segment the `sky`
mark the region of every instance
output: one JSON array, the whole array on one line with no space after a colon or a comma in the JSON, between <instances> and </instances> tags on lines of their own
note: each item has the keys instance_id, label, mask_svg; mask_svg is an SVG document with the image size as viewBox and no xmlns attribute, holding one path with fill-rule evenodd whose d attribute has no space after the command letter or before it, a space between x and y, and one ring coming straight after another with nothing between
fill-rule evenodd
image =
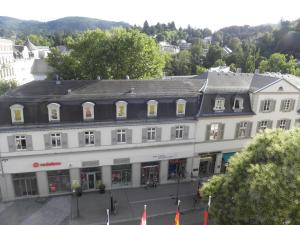
<instances>
[{"instance_id":1,"label":"sky","mask_svg":"<svg viewBox=\"0 0 300 225\"><path fill-rule=\"evenodd\" d=\"M6 16L29 20L47 21L69 16L82 16L114 21L122 21L130 23L132 25L142 25L146 19L150 25L156 24L157 22L164 23L174 21L177 27L186 27L189 25L196 28L203 28L207 27L215 31L223 27L234 25L257 25L269 23L277 24L281 19L288 20L294 20L300 18L300 0L12 0L2 0L0 4L0 16Z\"/></svg>"}]
</instances>

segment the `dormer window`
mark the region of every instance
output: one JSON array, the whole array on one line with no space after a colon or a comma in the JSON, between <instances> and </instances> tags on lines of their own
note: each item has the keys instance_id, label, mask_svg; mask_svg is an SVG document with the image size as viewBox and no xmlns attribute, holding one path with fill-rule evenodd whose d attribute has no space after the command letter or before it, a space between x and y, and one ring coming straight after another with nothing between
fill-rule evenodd
<instances>
[{"instance_id":1,"label":"dormer window","mask_svg":"<svg viewBox=\"0 0 300 225\"><path fill-rule=\"evenodd\" d=\"M49 122L61 121L60 120L60 105L57 103L50 103L52 104L48 104L48 114Z\"/></svg>"},{"instance_id":2,"label":"dormer window","mask_svg":"<svg viewBox=\"0 0 300 225\"><path fill-rule=\"evenodd\" d=\"M88 120L94 120L94 108L95 104L91 102L86 102L82 104L83 110L83 118L85 121Z\"/></svg>"},{"instance_id":3,"label":"dormer window","mask_svg":"<svg viewBox=\"0 0 300 225\"><path fill-rule=\"evenodd\" d=\"M25 107L22 105L17 104L10 106L11 114L12 123L24 123L23 108Z\"/></svg>"},{"instance_id":4,"label":"dormer window","mask_svg":"<svg viewBox=\"0 0 300 225\"><path fill-rule=\"evenodd\" d=\"M117 102L116 103L116 117L119 119L125 119L127 116L127 105L128 103L124 101L119 101Z\"/></svg>"},{"instance_id":5,"label":"dormer window","mask_svg":"<svg viewBox=\"0 0 300 225\"><path fill-rule=\"evenodd\" d=\"M215 100L215 104L213 110L216 111L224 111L225 107L225 99L220 97L217 97Z\"/></svg>"},{"instance_id":6,"label":"dormer window","mask_svg":"<svg viewBox=\"0 0 300 225\"><path fill-rule=\"evenodd\" d=\"M182 99L178 99L176 102L176 115L179 116L185 116L186 106L186 100Z\"/></svg>"},{"instance_id":7,"label":"dormer window","mask_svg":"<svg viewBox=\"0 0 300 225\"><path fill-rule=\"evenodd\" d=\"M147 103L147 113L148 117L156 117L157 115L157 108L158 102L155 100L149 100Z\"/></svg>"},{"instance_id":8,"label":"dormer window","mask_svg":"<svg viewBox=\"0 0 300 225\"><path fill-rule=\"evenodd\" d=\"M234 100L233 109L235 112L238 111L242 111L244 107L243 106L243 98L239 97L236 97Z\"/></svg>"}]
</instances>

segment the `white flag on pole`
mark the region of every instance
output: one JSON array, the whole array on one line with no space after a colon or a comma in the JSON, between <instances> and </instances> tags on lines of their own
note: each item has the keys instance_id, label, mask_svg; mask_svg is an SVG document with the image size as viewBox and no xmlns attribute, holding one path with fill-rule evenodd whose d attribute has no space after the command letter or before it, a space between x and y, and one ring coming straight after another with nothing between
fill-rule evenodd
<instances>
[{"instance_id":1,"label":"white flag on pole","mask_svg":"<svg viewBox=\"0 0 300 225\"><path fill-rule=\"evenodd\" d=\"M107 221L106 225L109 225L110 223L109 213L109 209L107 209Z\"/></svg>"}]
</instances>

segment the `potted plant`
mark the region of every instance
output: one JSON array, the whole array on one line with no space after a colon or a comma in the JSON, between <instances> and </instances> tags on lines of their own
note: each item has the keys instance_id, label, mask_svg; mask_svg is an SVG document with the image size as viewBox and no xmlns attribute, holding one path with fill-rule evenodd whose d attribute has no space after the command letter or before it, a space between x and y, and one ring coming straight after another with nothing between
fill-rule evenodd
<instances>
[{"instance_id":1,"label":"potted plant","mask_svg":"<svg viewBox=\"0 0 300 225\"><path fill-rule=\"evenodd\" d=\"M96 186L100 193L105 193L105 184L100 180L98 181L97 182Z\"/></svg>"},{"instance_id":2,"label":"potted plant","mask_svg":"<svg viewBox=\"0 0 300 225\"><path fill-rule=\"evenodd\" d=\"M76 181L77 182L73 182L71 187L72 189L74 194L78 197L80 197L82 194L82 189L80 183Z\"/></svg>"}]
</instances>

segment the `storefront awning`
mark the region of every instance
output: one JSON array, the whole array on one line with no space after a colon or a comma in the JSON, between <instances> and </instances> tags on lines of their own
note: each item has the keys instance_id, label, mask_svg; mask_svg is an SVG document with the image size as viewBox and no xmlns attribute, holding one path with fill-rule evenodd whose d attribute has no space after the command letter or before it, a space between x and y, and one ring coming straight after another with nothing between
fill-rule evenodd
<instances>
[{"instance_id":1,"label":"storefront awning","mask_svg":"<svg viewBox=\"0 0 300 225\"><path fill-rule=\"evenodd\" d=\"M223 153L223 158L226 164L229 160L236 152L231 152L229 153Z\"/></svg>"}]
</instances>

